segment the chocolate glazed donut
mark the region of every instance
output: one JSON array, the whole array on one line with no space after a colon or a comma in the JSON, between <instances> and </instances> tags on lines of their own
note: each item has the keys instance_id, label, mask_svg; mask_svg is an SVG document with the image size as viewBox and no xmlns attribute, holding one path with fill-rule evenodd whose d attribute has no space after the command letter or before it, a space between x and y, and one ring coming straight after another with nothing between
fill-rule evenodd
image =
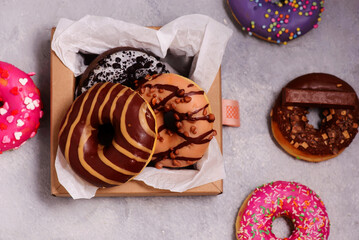
<instances>
[{"instance_id":1,"label":"chocolate glazed donut","mask_svg":"<svg viewBox=\"0 0 359 240\"><path fill-rule=\"evenodd\" d=\"M94 86L75 100L62 122L59 134L59 145L62 152L74 171L81 177L88 182L99 187L107 187L115 185L120 185L128 181L141 172L145 166L149 163L155 148L157 131L154 113L145 100L136 92L120 84L106 83L99 83Z\"/></svg>"},{"instance_id":2,"label":"chocolate glazed donut","mask_svg":"<svg viewBox=\"0 0 359 240\"><path fill-rule=\"evenodd\" d=\"M107 82L120 83L135 90L145 81L145 77L148 75L167 73L166 65L162 62L155 55L136 48L122 47L118 47L109 50L96 57L90 64L81 77L76 92L76 96L77 96L86 91L98 82ZM85 63L88 58L93 59L95 55L86 55L82 54L84 57Z\"/></svg>"},{"instance_id":3,"label":"chocolate glazed donut","mask_svg":"<svg viewBox=\"0 0 359 240\"><path fill-rule=\"evenodd\" d=\"M321 73L312 73L296 78L285 86L276 101L274 107L271 112L271 122L273 135L277 141L288 153L297 158L309 161L318 162L326 160L334 157L341 153L351 143L358 131L359 107L358 98L353 88L344 81L332 75ZM319 129L315 129L312 125L308 123L306 116L310 107L320 107L322 119Z\"/></svg>"},{"instance_id":4,"label":"chocolate glazed donut","mask_svg":"<svg viewBox=\"0 0 359 240\"><path fill-rule=\"evenodd\" d=\"M213 128L213 124L215 117L211 110L208 100L203 90L196 84L192 81L179 75L169 73L153 77L139 89L140 93L151 105L155 113L158 126L158 140L155 152L152 159L151 164L154 164L157 168L168 167L185 167L193 164L200 160L207 149L210 141L217 134Z\"/></svg>"}]
</instances>

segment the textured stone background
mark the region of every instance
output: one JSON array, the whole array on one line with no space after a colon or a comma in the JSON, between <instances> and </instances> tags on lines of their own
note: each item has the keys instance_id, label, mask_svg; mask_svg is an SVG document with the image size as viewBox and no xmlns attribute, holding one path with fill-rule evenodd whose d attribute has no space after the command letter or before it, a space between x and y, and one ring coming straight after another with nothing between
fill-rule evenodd
<instances>
[{"instance_id":1,"label":"textured stone background","mask_svg":"<svg viewBox=\"0 0 359 240\"><path fill-rule=\"evenodd\" d=\"M294 180L307 185L319 194L326 205L332 225L330 239L359 239L359 187L359 173L357 169L359 157L359 137L338 157L322 163L314 164L293 159L280 149L272 139L268 125L268 117L272 103L283 86L297 76L311 72L327 72L338 76L350 83L359 94L359 0L327 1L325 11L318 29L310 32L285 46L273 45L243 34L233 21L224 0L142 1L110 1L78 0L46 1L36 0L28 1L2 0L0 8L0 60L12 63L27 72L33 71L38 74L33 78L40 89L45 107L45 113L38 135L18 150L4 153L0 157L0 239L112 239L235 239L234 224L237 212L246 196L258 185L275 180ZM50 91L50 31L62 16L76 20L87 14L107 16L143 25L156 26L162 25L180 16L194 13L206 14L234 30L223 59L222 74L223 97L239 100L241 111L241 128L224 128L224 153L227 176L224 183L224 194L213 197L176 197L108 198L74 201L70 199L51 197L50 192L50 135L49 131Z\"/></svg>"}]
</instances>

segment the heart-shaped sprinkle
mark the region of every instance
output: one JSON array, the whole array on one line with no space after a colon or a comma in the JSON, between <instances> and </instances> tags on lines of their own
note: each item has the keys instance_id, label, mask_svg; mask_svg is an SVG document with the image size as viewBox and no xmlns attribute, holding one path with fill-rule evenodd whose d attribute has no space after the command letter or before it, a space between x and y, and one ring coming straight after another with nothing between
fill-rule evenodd
<instances>
[{"instance_id":1,"label":"heart-shaped sprinkle","mask_svg":"<svg viewBox=\"0 0 359 240\"><path fill-rule=\"evenodd\" d=\"M11 89L10 92L11 93L14 95L18 95L19 94L18 89L19 88L15 87Z\"/></svg>"},{"instance_id":2,"label":"heart-shaped sprinkle","mask_svg":"<svg viewBox=\"0 0 359 240\"><path fill-rule=\"evenodd\" d=\"M6 120L10 123L12 123L14 119L14 116L12 115L10 115L6 117Z\"/></svg>"},{"instance_id":3,"label":"heart-shaped sprinkle","mask_svg":"<svg viewBox=\"0 0 359 240\"><path fill-rule=\"evenodd\" d=\"M36 132L32 132L30 136L30 138L33 138L36 134Z\"/></svg>"},{"instance_id":4,"label":"heart-shaped sprinkle","mask_svg":"<svg viewBox=\"0 0 359 240\"><path fill-rule=\"evenodd\" d=\"M2 130L6 130L7 129L7 125L3 123L0 123L0 129Z\"/></svg>"},{"instance_id":5,"label":"heart-shaped sprinkle","mask_svg":"<svg viewBox=\"0 0 359 240\"><path fill-rule=\"evenodd\" d=\"M24 116L25 119L29 117L29 113L25 113Z\"/></svg>"},{"instance_id":6,"label":"heart-shaped sprinkle","mask_svg":"<svg viewBox=\"0 0 359 240\"><path fill-rule=\"evenodd\" d=\"M29 96L31 98L35 95L32 93L30 93Z\"/></svg>"},{"instance_id":7,"label":"heart-shaped sprinkle","mask_svg":"<svg viewBox=\"0 0 359 240\"><path fill-rule=\"evenodd\" d=\"M43 111L40 111L40 118L44 117L43 116Z\"/></svg>"},{"instance_id":8,"label":"heart-shaped sprinkle","mask_svg":"<svg viewBox=\"0 0 359 240\"><path fill-rule=\"evenodd\" d=\"M0 77L0 84L4 86L7 86L8 82L7 80Z\"/></svg>"},{"instance_id":9,"label":"heart-shaped sprinkle","mask_svg":"<svg viewBox=\"0 0 359 240\"><path fill-rule=\"evenodd\" d=\"M5 102L3 106L4 109L9 110L9 106L8 102Z\"/></svg>"},{"instance_id":10,"label":"heart-shaped sprinkle","mask_svg":"<svg viewBox=\"0 0 359 240\"><path fill-rule=\"evenodd\" d=\"M35 108L35 106L31 98L27 97L25 97L24 104L25 104L27 109L34 110Z\"/></svg>"},{"instance_id":11,"label":"heart-shaped sprinkle","mask_svg":"<svg viewBox=\"0 0 359 240\"><path fill-rule=\"evenodd\" d=\"M11 113L11 115L16 115L20 112L17 110L12 110Z\"/></svg>"},{"instance_id":12,"label":"heart-shaped sprinkle","mask_svg":"<svg viewBox=\"0 0 359 240\"><path fill-rule=\"evenodd\" d=\"M40 100L37 99L33 101L33 104L36 106L34 107L39 107L40 105Z\"/></svg>"},{"instance_id":13,"label":"heart-shaped sprinkle","mask_svg":"<svg viewBox=\"0 0 359 240\"><path fill-rule=\"evenodd\" d=\"M19 140L22 135L22 132L15 132L14 135L16 140Z\"/></svg>"},{"instance_id":14,"label":"heart-shaped sprinkle","mask_svg":"<svg viewBox=\"0 0 359 240\"><path fill-rule=\"evenodd\" d=\"M31 102L32 103L27 104L26 108L30 110L34 110L35 109L35 105Z\"/></svg>"},{"instance_id":15,"label":"heart-shaped sprinkle","mask_svg":"<svg viewBox=\"0 0 359 240\"><path fill-rule=\"evenodd\" d=\"M32 103L32 99L28 97L25 97L24 102L25 105L29 105L27 104Z\"/></svg>"},{"instance_id":16,"label":"heart-shaped sprinkle","mask_svg":"<svg viewBox=\"0 0 359 240\"><path fill-rule=\"evenodd\" d=\"M3 70L2 74L1 72L1 77L4 78L8 78L9 76L8 72L5 70Z\"/></svg>"},{"instance_id":17,"label":"heart-shaped sprinkle","mask_svg":"<svg viewBox=\"0 0 359 240\"><path fill-rule=\"evenodd\" d=\"M3 108L0 108L0 115L3 115L7 113L7 110Z\"/></svg>"},{"instance_id":18,"label":"heart-shaped sprinkle","mask_svg":"<svg viewBox=\"0 0 359 240\"><path fill-rule=\"evenodd\" d=\"M20 119L18 119L17 122L17 126L20 127L24 125L25 123Z\"/></svg>"},{"instance_id":19,"label":"heart-shaped sprinkle","mask_svg":"<svg viewBox=\"0 0 359 240\"><path fill-rule=\"evenodd\" d=\"M2 143L6 144L4 143L10 143L11 140L10 139L7 135L5 135L2 140Z\"/></svg>"},{"instance_id":20,"label":"heart-shaped sprinkle","mask_svg":"<svg viewBox=\"0 0 359 240\"><path fill-rule=\"evenodd\" d=\"M19 81L22 85L25 85L28 81L28 79L26 78L20 78Z\"/></svg>"}]
</instances>

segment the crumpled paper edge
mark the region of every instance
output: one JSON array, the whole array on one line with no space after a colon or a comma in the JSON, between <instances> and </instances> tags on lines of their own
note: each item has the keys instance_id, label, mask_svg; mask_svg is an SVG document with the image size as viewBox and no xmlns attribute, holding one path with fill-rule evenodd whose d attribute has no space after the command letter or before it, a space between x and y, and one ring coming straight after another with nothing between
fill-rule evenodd
<instances>
[{"instance_id":1,"label":"crumpled paper edge","mask_svg":"<svg viewBox=\"0 0 359 240\"><path fill-rule=\"evenodd\" d=\"M154 187L162 185L163 189L169 189L173 192L183 192L189 189L196 187L225 178L225 173L223 165L223 162L217 160L223 158L217 141L214 137L211 141L207 150L202 159L197 162L197 170L184 169L184 170L171 169L167 168L159 169L154 168L152 169L146 168L138 175L133 179L143 181L148 185ZM221 172L213 174L208 168L212 168L212 167L217 169ZM167 181L163 182L159 180L165 176ZM212 157L208 158L209 154ZM170 181L175 179L177 181ZM203 163L207 160L206 164Z\"/></svg>"},{"instance_id":2,"label":"crumpled paper edge","mask_svg":"<svg viewBox=\"0 0 359 240\"><path fill-rule=\"evenodd\" d=\"M57 153L55 161L55 169L63 169L60 171L56 171L59 181L65 188L69 193L73 199L89 199L95 196L98 187L91 184L84 180L75 173L72 169L63 155L59 147L58 148Z\"/></svg>"}]
</instances>

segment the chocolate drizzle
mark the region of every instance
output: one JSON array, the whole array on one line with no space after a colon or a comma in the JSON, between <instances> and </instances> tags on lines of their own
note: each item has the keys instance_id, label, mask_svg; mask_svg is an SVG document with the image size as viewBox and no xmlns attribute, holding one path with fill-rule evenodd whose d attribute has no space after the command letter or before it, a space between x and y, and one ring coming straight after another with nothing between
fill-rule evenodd
<instances>
[{"instance_id":1,"label":"chocolate drizzle","mask_svg":"<svg viewBox=\"0 0 359 240\"><path fill-rule=\"evenodd\" d=\"M197 161L201 159L202 157L197 158L193 158L181 156L175 156L175 158L171 157L174 156L170 154L177 151L175 150L178 150L191 144L203 144L207 143L211 141L211 139L207 138L210 134L212 134L214 130L213 129L195 138L188 137L183 134L178 132L179 131L175 132L184 139L187 140L173 148L166 151L154 154L152 157L156 159L151 161L154 163L154 164L164 159L168 159L170 158L178 160L191 161Z\"/></svg>"},{"instance_id":2,"label":"chocolate drizzle","mask_svg":"<svg viewBox=\"0 0 359 240\"><path fill-rule=\"evenodd\" d=\"M202 156L196 157L185 156L179 153L180 149L194 145L208 144L216 133L216 131L212 129L193 137L193 135L197 133L196 122L199 121L207 121L211 124L215 119L214 115L208 111L209 105L208 103L189 112L178 112L176 105L179 104L185 104L192 101L192 97L205 94L203 90L194 90L186 92L186 90L170 84L152 84L150 80L149 82L141 86L140 92L148 97L152 97L151 105L155 113L163 112L163 125L158 126L159 142L164 141L160 134L167 134L171 136L175 134L183 139L180 143L164 151L159 152L155 152L152 158L151 165L155 165L160 161L168 159L184 161L190 161L195 162L202 158ZM183 124L192 125L190 128L190 133L184 130ZM158 98L157 94L165 92L163 91L168 91L163 99ZM187 88L191 88L195 84L186 84Z\"/></svg>"}]
</instances>

